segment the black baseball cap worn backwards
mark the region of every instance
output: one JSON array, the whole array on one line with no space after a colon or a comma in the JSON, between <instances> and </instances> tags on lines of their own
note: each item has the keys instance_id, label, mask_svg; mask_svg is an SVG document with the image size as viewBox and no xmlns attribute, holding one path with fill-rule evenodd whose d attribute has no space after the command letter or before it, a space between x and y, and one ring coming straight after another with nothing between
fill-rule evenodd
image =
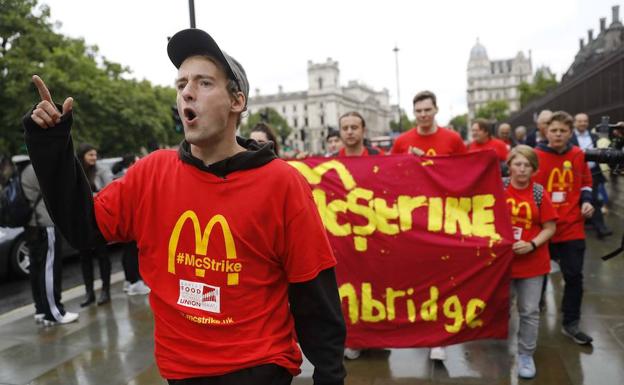
<instances>
[{"instance_id":1,"label":"black baseball cap worn backwards","mask_svg":"<svg viewBox=\"0 0 624 385\"><path fill-rule=\"evenodd\" d=\"M168 56L176 68L179 68L184 61L189 57L199 55L203 55L211 57L218 61L224 68L229 79L234 80L245 97L245 107L247 103L249 92L249 84L244 70L241 64L232 57L221 50L213 38L203 30L193 28L183 30L178 32L169 40L167 48Z\"/></svg>"}]
</instances>

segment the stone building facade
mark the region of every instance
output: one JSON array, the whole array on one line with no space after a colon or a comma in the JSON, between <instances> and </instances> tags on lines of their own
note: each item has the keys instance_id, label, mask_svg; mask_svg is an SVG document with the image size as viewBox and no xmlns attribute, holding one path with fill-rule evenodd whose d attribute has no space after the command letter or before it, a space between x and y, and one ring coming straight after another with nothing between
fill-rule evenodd
<instances>
[{"instance_id":1,"label":"stone building facade","mask_svg":"<svg viewBox=\"0 0 624 385\"><path fill-rule=\"evenodd\" d=\"M390 130L390 121L396 120L397 110L389 105L389 93L387 89L376 91L369 87L356 81L350 81L343 87L340 82L340 71L338 62L329 58L323 63L314 63L308 60L308 90L285 93L280 85L277 94L261 95L260 90L256 89L255 94L250 97L248 108L250 114L268 107L273 108L284 117L293 129L285 144L292 149L322 154L325 150L325 138L329 128L338 129L338 118L344 113L350 111L357 111L362 114L366 121L367 129L367 134L369 138L388 134Z\"/></svg>"},{"instance_id":2,"label":"stone building facade","mask_svg":"<svg viewBox=\"0 0 624 385\"><path fill-rule=\"evenodd\" d=\"M484 47L478 40L471 50L467 68L467 99L469 115L469 119L475 118L476 112L490 101L504 100L509 104L509 113L521 110L519 86L522 82L533 82L533 72L530 51L527 58L521 50L514 58L499 60L490 60Z\"/></svg>"}]
</instances>

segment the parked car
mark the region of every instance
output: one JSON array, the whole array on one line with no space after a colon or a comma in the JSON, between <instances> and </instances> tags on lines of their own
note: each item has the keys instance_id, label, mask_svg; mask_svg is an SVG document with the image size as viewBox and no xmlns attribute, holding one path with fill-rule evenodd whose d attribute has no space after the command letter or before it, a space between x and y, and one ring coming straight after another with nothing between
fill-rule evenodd
<instances>
[{"instance_id":1,"label":"parked car","mask_svg":"<svg viewBox=\"0 0 624 385\"><path fill-rule=\"evenodd\" d=\"M0 227L0 281L4 281L8 278L13 279L20 279L27 278L29 274L30 258L28 249L24 237L24 231L23 227L13 228ZM61 257L65 257L77 254L76 250L70 246L68 242L61 238L62 245L61 250Z\"/></svg>"}]
</instances>

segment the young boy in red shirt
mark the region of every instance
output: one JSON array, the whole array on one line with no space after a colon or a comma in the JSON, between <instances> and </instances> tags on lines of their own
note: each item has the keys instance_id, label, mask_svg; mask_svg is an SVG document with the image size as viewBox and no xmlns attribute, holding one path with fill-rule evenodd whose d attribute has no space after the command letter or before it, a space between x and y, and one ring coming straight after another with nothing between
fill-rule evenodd
<instances>
[{"instance_id":1,"label":"young boy in red shirt","mask_svg":"<svg viewBox=\"0 0 624 385\"><path fill-rule=\"evenodd\" d=\"M572 136L573 118L563 110L552 114L546 132L547 143L540 143L536 148L540 166L534 180L544 186L558 214L557 228L549 246L551 258L559 262L565 283L562 304L563 319L561 332L579 344L589 344L594 340L579 328L583 290L583 268L585 245L584 220L592 216L594 209L591 204L592 198L591 192L592 180L583 152L580 148L569 143Z\"/></svg>"}]
</instances>

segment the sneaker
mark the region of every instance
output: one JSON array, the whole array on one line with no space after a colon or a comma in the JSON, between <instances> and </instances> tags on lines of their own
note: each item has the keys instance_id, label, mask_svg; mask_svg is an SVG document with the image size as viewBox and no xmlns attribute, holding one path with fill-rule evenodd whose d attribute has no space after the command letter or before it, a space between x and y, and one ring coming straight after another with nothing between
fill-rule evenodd
<instances>
[{"instance_id":1,"label":"sneaker","mask_svg":"<svg viewBox=\"0 0 624 385\"><path fill-rule=\"evenodd\" d=\"M40 324L43 323L45 315L44 313L38 313L34 315L34 319L36 324Z\"/></svg>"},{"instance_id":2,"label":"sneaker","mask_svg":"<svg viewBox=\"0 0 624 385\"><path fill-rule=\"evenodd\" d=\"M563 334L571 338L575 342L580 345L587 345L593 343L593 338L583 332L579 330L578 324L571 324L569 325L563 325L561 330Z\"/></svg>"},{"instance_id":3,"label":"sneaker","mask_svg":"<svg viewBox=\"0 0 624 385\"><path fill-rule=\"evenodd\" d=\"M354 360L360 357L361 351L362 350L358 349L345 348L344 351L344 357L351 360Z\"/></svg>"},{"instance_id":4,"label":"sneaker","mask_svg":"<svg viewBox=\"0 0 624 385\"><path fill-rule=\"evenodd\" d=\"M430 351L430 359L433 360L437 360L441 361L446 360L446 351L444 347L432 347Z\"/></svg>"},{"instance_id":5,"label":"sneaker","mask_svg":"<svg viewBox=\"0 0 624 385\"><path fill-rule=\"evenodd\" d=\"M131 296L138 295L144 295L149 294L151 290L142 280L139 280L133 284L130 284L127 291L127 295Z\"/></svg>"},{"instance_id":6,"label":"sneaker","mask_svg":"<svg viewBox=\"0 0 624 385\"><path fill-rule=\"evenodd\" d=\"M44 319L42 323L46 326L52 326L60 324L66 324L71 323L77 321L79 317L79 313L66 312L61 318L55 321L48 320Z\"/></svg>"},{"instance_id":7,"label":"sneaker","mask_svg":"<svg viewBox=\"0 0 624 385\"><path fill-rule=\"evenodd\" d=\"M124 292L128 292L129 289L131 285L131 282L127 280L125 280L123 286L123 290Z\"/></svg>"},{"instance_id":8,"label":"sneaker","mask_svg":"<svg viewBox=\"0 0 624 385\"><path fill-rule=\"evenodd\" d=\"M518 376L523 379L531 379L535 377L536 373L536 369L534 361L532 355L522 354L518 354Z\"/></svg>"}]
</instances>

